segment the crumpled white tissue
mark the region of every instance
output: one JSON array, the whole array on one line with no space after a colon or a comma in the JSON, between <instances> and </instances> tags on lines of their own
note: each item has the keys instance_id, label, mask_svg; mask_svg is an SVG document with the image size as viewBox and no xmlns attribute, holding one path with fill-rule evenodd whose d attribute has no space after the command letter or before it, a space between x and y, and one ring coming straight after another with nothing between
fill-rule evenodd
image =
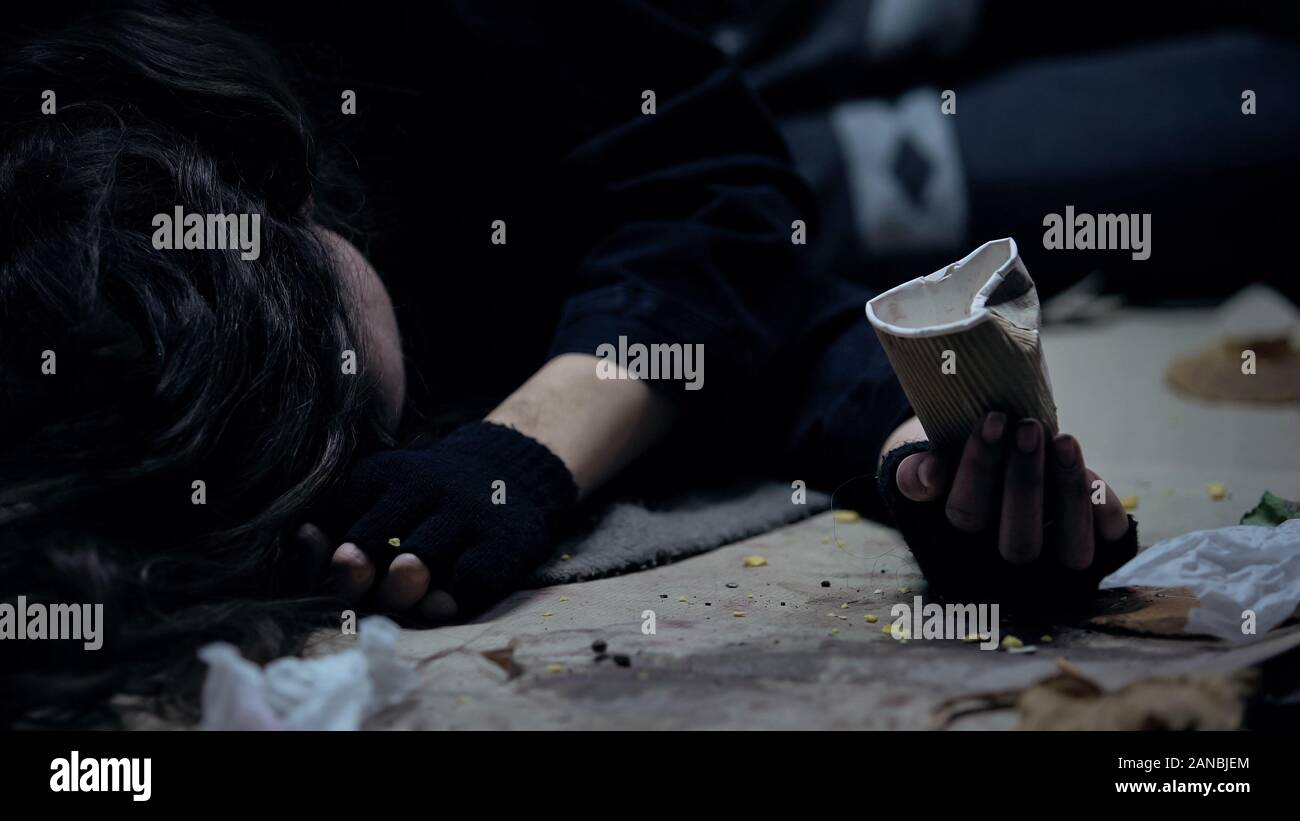
<instances>
[{"instance_id":1,"label":"crumpled white tissue","mask_svg":"<svg viewBox=\"0 0 1300 821\"><path fill-rule=\"evenodd\" d=\"M357 646L335 654L311 659L288 657L278 659L263 668L243 658L238 649L227 643L208 644L198 651L198 656L210 666L202 688L200 730L357 730L366 719L403 699L414 687L418 678L413 664L397 655L397 643L400 627L386 617L372 616L359 622Z\"/></svg>"},{"instance_id":2,"label":"crumpled white tissue","mask_svg":"<svg viewBox=\"0 0 1300 821\"><path fill-rule=\"evenodd\" d=\"M1157 543L1101 581L1101 588L1134 587L1180 587L1189 589L1199 598L1199 605L1190 611L1185 633L1216 636L1237 643L1243 643L1262 636L1289 617L1300 603L1300 519L1291 519L1275 527L1244 525L1193 532ZM1242 632L1244 610L1253 610L1256 616L1254 636Z\"/></svg>"}]
</instances>

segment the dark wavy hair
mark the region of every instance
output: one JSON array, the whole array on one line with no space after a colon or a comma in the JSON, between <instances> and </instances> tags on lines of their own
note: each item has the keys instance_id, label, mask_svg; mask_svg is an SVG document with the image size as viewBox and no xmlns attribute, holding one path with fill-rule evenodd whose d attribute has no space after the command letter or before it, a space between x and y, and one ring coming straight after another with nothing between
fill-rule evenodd
<instances>
[{"instance_id":1,"label":"dark wavy hair","mask_svg":"<svg viewBox=\"0 0 1300 821\"><path fill-rule=\"evenodd\" d=\"M286 536L336 480L358 446L378 431L373 386L340 368L342 351L362 346L342 283L317 227L326 216L308 120L268 52L251 38L193 7L182 17L147 4L88 14L0 51L0 559L0 602L103 603L105 645L93 653L70 641L0 641L0 716L6 722L83 716L116 692L192 696L199 671L193 650L201 643L227 639L262 660L291 651L339 606L318 589ZM154 250L152 216L178 205L188 213L261 214L261 258L243 261L238 250ZM42 92L56 93L57 114L42 113ZM192 504L195 480L206 483L206 505ZM54 354L55 374L43 373L48 351Z\"/></svg>"}]
</instances>

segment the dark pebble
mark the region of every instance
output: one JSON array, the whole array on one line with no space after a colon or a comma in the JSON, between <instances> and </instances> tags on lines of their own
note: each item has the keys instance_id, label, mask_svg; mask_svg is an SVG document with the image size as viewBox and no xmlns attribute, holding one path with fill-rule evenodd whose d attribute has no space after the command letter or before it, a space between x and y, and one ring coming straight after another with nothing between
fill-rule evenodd
<instances>
[{"instance_id":1,"label":"dark pebble","mask_svg":"<svg viewBox=\"0 0 1300 821\"><path fill-rule=\"evenodd\" d=\"M595 653L604 653L607 648L607 643L603 640L597 640L592 643L591 648Z\"/></svg>"},{"instance_id":2,"label":"dark pebble","mask_svg":"<svg viewBox=\"0 0 1300 821\"><path fill-rule=\"evenodd\" d=\"M821 582L821 586L825 588L830 586L830 582L828 580L824 580Z\"/></svg>"},{"instance_id":3,"label":"dark pebble","mask_svg":"<svg viewBox=\"0 0 1300 821\"><path fill-rule=\"evenodd\" d=\"M629 667L631 663L630 656L620 654L613 656L613 660L617 666L624 667Z\"/></svg>"}]
</instances>

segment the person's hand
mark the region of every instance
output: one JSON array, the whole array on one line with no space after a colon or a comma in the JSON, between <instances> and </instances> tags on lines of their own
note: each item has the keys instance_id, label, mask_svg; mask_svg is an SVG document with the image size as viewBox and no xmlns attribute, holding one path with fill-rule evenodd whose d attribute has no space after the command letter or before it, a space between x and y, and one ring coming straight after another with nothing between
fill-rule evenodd
<instances>
[{"instance_id":1,"label":"person's hand","mask_svg":"<svg viewBox=\"0 0 1300 821\"><path fill-rule=\"evenodd\" d=\"M1094 589L1097 581L1132 557L1136 550L1135 526L1112 489L1086 466L1078 440L1064 433L1046 442L1042 425L1034 420L1021 420L1010 426L1005 414L993 412L980 419L973 430L956 465L946 464L936 453L911 445L913 451L891 466L897 495L890 505L904 535L931 583L968 597L1003 596L1047 600L1063 586L1079 593ZM1040 586L1036 591L1024 590L1023 585Z\"/></svg>"},{"instance_id":2,"label":"person's hand","mask_svg":"<svg viewBox=\"0 0 1300 821\"><path fill-rule=\"evenodd\" d=\"M565 465L540 443L510 428L484 421L465 426L430 448L383 451L364 458L355 465L334 503L347 533L331 558L340 593L353 601L372 595L375 607L392 612L413 614L428 621L444 621L479 611L520 586L554 548L562 521L576 504L577 490ZM319 542L327 538L320 528L310 524L299 531L298 539Z\"/></svg>"},{"instance_id":3,"label":"person's hand","mask_svg":"<svg viewBox=\"0 0 1300 821\"><path fill-rule=\"evenodd\" d=\"M313 584L325 584L330 592L353 604L370 601L376 609L394 613L412 613L418 618L431 623L442 623L454 620L460 610L450 594L442 590L430 591L431 577L427 566L414 554L403 552L393 558L377 590L375 583L380 576L374 563L355 543L347 542L340 545L316 523L301 524L294 536L298 549L313 558L314 567L323 567L328 575L326 579L318 578L323 574L312 572Z\"/></svg>"}]
</instances>

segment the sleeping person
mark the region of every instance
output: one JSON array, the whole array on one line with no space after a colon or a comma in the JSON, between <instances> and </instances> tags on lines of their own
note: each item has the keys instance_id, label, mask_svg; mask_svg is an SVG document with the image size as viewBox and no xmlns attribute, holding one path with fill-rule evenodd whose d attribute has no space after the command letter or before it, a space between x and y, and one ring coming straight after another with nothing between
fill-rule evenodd
<instances>
[{"instance_id":1,"label":"sleeping person","mask_svg":"<svg viewBox=\"0 0 1300 821\"><path fill-rule=\"evenodd\" d=\"M527 581L594 491L665 454L655 481L686 483L719 467L802 478L874 516L894 515L939 592L968 596L1095 588L1097 578L1132 555L1136 532L1116 500L1090 504L1092 474L1072 436L1045 439L1040 423L989 413L955 465L933 456L862 310L869 294L853 283L807 272L791 226L816 223L812 205L763 109L710 45L636 3L606 2L531 10L473 2L436 8L420 49L398 20L367 51L364 25L349 29L358 46L356 123L339 103L341 86L316 74L291 86L267 46L222 20L142 5L17 28L0 61L0 550L0 602L103 604L102 649L61 641L0 641L0 699L6 719L80 712L117 692L192 695L198 645L225 639L261 661L298 650L310 629L336 624L344 601L425 624L472 618ZM156 215L258 215L258 255L197 240L155 247ZM607 355L610 346L690 346L708 365L694 374L668 367L654 380ZM390 106L384 76L423 87L418 101Z\"/></svg>"}]
</instances>

